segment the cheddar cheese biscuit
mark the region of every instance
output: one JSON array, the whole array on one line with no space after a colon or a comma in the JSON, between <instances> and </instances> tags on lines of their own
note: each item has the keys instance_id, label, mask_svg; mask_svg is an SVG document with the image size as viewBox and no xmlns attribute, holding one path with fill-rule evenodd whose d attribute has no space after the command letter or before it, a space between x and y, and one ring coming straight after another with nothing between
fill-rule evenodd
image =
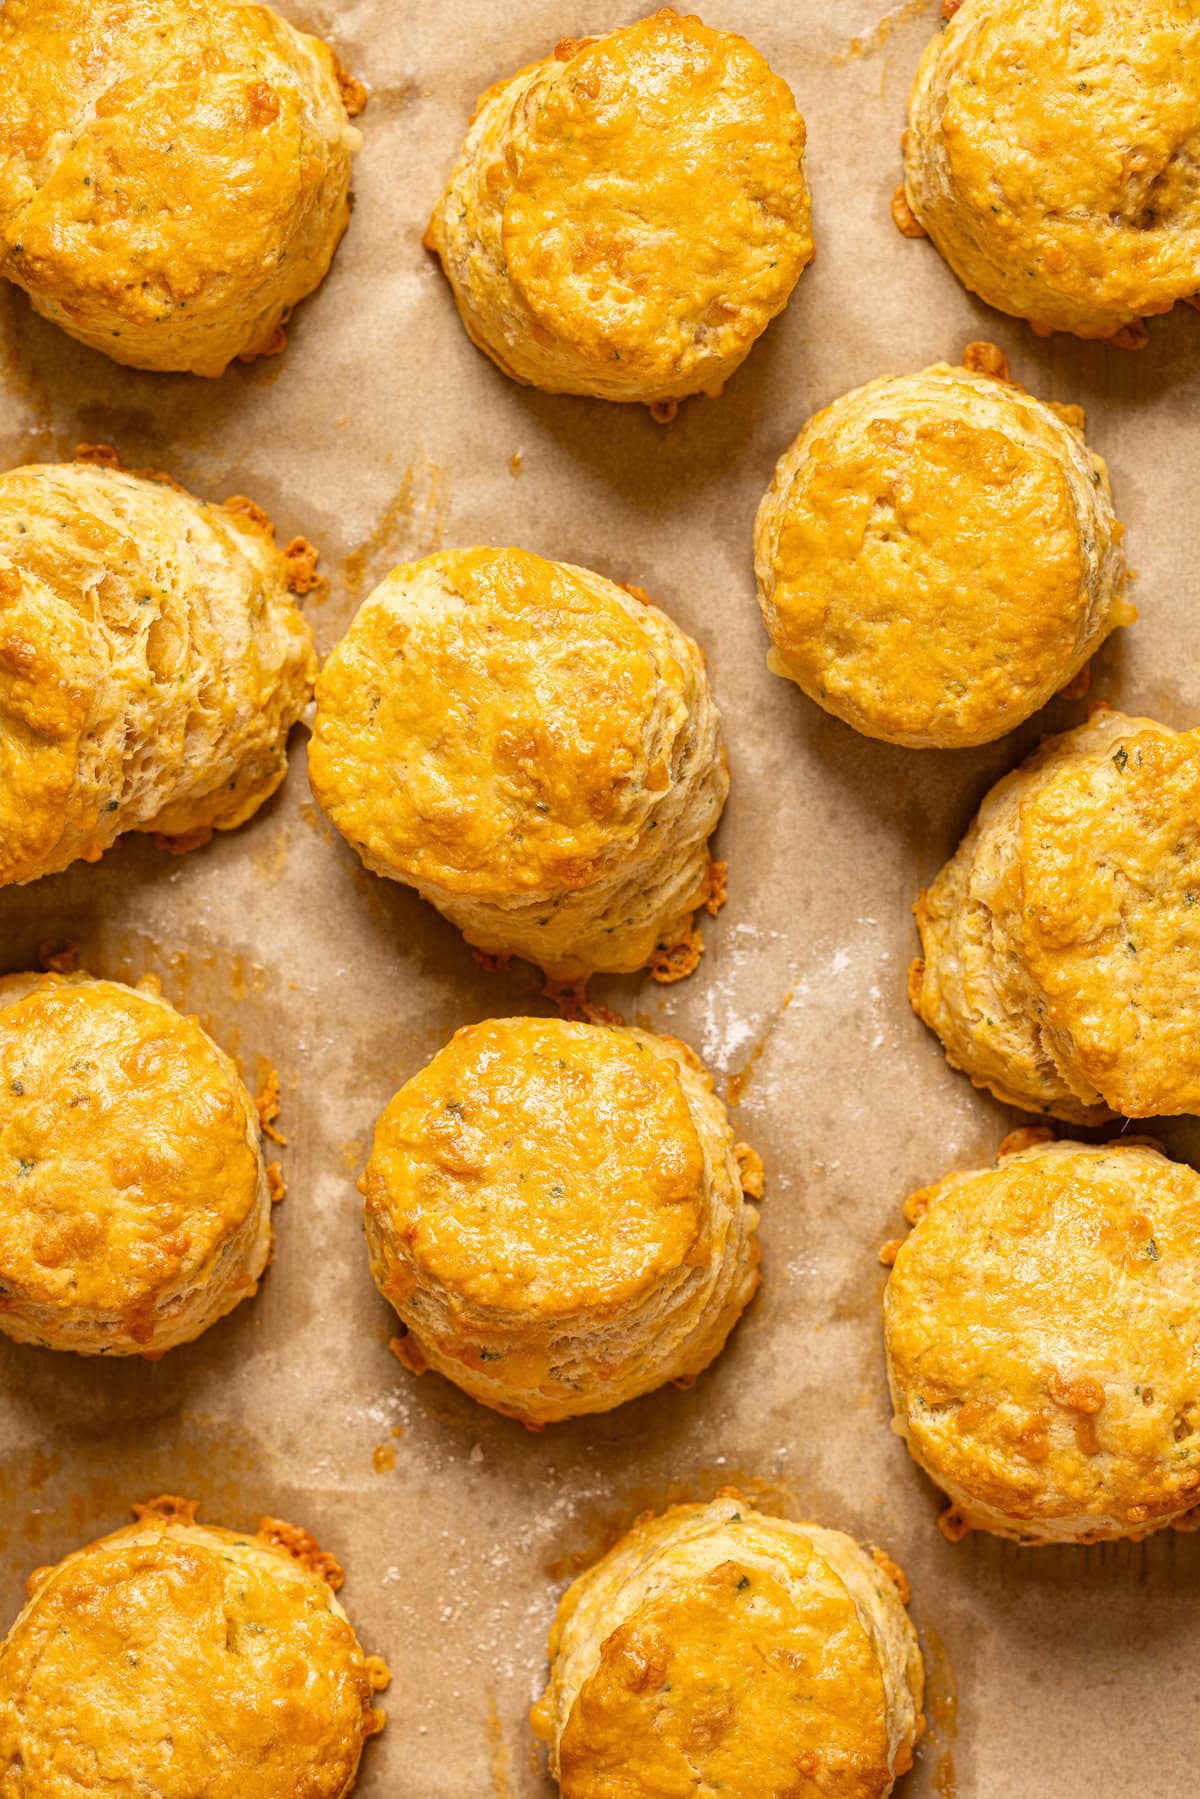
<instances>
[{"instance_id":1,"label":"cheddar cheese biscuit","mask_svg":"<svg viewBox=\"0 0 1200 1799\"><path fill-rule=\"evenodd\" d=\"M0 978L0 1330L19 1341L86 1354L153 1355L194 1338L255 1290L270 1256L271 1201L254 1106L232 1062L191 1018L184 1018L147 986L138 989L84 975L20 974Z\"/></svg>"},{"instance_id":2,"label":"cheddar cheese biscuit","mask_svg":"<svg viewBox=\"0 0 1200 1799\"><path fill-rule=\"evenodd\" d=\"M320 673L308 768L315 798L370 869L412 885L485 953L526 957L557 979L574 982L594 971L632 971L652 962L668 977L693 965L699 950L692 915L710 891L708 847L729 787L719 721L699 648L643 596L588 571L512 549L479 548L442 553L396 569L366 601Z\"/></svg>"},{"instance_id":3,"label":"cheddar cheese biscuit","mask_svg":"<svg viewBox=\"0 0 1200 1799\"><path fill-rule=\"evenodd\" d=\"M347 112L362 105L363 91L346 77L326 43L297 31L270 7L233 0L9 0L0 12L0 272L27 292L35 309L72 336L127 365L216 376L234 359L281 349L287 314L322 280L349 216L350 155L362 141Z\"/></svg>"},{"instance_id":4,"label":"cheddar cheese biscuit","mask_svg":"<svg viewBox=\"0 0 1200 1799\"><path fill-rule=\"evenodd\" d=\"M1096 1123L1116 1112L1135 1117L1200 1111L1200 1054L1195 1029L1200 987L1200 731L1177 733L1153 721L1098 708L1085 726L1045 741L1034 756L990 790L964 842L915 906L924 955L909 977L913 1006L941 1039L949 1061L1005 1102L1075 1122Z\"/></svg>"},{"instance_id":5,"label":"cheddar cheese biscuit","mask_svg":"<svg viewBox=\"0 0 1200 1799\"><path fill-rule=\"evenodd\" d=\"M905 155L905 205L965 285L997 309L1029 320L1036 329L1137 344L1145 334L1140 321L1200 292L1200 195L1193 171L1200 157L1200 5L1197 0L964 0L923 56L910 99Z\"/></svg>"},{"instance_id":6,"label":"cheddar cheese biscuit","mask_svg":"<svg viewBox=\"0 0 1200 1799\"><path fill-rule=\"evenodd\" d=\"M365 1655L335 1594L342 1572L304 1530L266 1517L254 1535L196 1523L194 1505L166 1497L139 1508L137 1522L36 1571L27 1582L27 1601L0 1648L0 1799L149 1799L345 1799L354 1786L364 1741L384 1727L372 1697L389 1679L383 1662Z\"/></svg>"},{"instance_id":7,"label":"cheddar cheese biscuit","mask_svg":"<svg viewBox=\"0 0 1200 1799\"><path fill-rule=\"evenodd\" d=\"M1021 1132L993 1168L953 1173L908 1201L913 1230L897 1252L884 1303L889 1376L898 1429L915 1460L951 1498L948 1535L973 1526L1030 1543L1085 1542L1145 1534L1182 1516L1200 1502L1200 1176L1144 1143L1025 1142Z\"/></svg>"},{"instance_id":8,"label":"cheddar cheese biscuit","mask_svg":"<svg viewBox=\"0 0 1200 1799\"><path fill-rule=\"evenodd\" d=\"M724 1798L886 1799L896 1778L911 1766L913 1746L922 1729L923 1668L917 1640L899 1593L904 1578L839 1531L762 1515L734 1492L708 1504L684 1505L640 1519L602 1560L567 1588L550 1635L550 1681L532 1716L534 1730L547 1744L563 1799L658 1799L668 1795L720 1793Z\"/></svg>"},{"instance_id":9,"label":"cheddar cheese biscuit","mask_svg":"<svg viewBox=\"0 0 1200 1799\"><path fill-rule=\"evenodd\" d=\"M754 540L760 605L773 647L769 665L840 719L866 735L915 747L958 747L988 742L1017 726L1075 676L1110 631L1136 616L1124 596L1126 569L1104 465L1085 445L1079 410L1046 406L1005 379L940 363L915 375L882 378L843 396L810 420L781 461L759 509ZM989 346L971 346L976 362Z\"/></svg>"},{"instance_id":10,"label":"cheddar cheese biscuit","mask_svg":"<svg viewBox=\"0 0 1200 1799\"><path fill-rule=\"evenodd\" d=\"M553 54L489 89L481 98L458 163L430 224L426 243L439 254L471 340L513 379L548 390L665 407L695 392L717 393L788 298L812 254L809 198L804 175L805 127L789 89L745 39L666 9L602 36L561 42Z\"/></svg>"},{"instance_id":11,"label":"cheddar cheese biscuit","mask_svg":"<svg viewBox=\"0 0 1200 1799\"><path fill-rule=\"evenodd\" d=\"M745 1202L726 1113L697 1057L678 1041L643 1031L518 1017L467 1026L395 1096L380 1118L363 1181L366 1231L374 1278L409 1330L400 1355L418 1371L428 1364L491 1408L536 1424L611 1408L671 1380L690 1381L715 1358L758 1285L757 1210Z\"/></svg>"},{"instance_id":12,"label":"cheddar cheese biscuit","mask_svg":"<svg viewBox=\"0 0 1200 1799\"><path fill-rule=\"evenodd\" d=\"M0 474L0 885L28 882L82 858L93 862L124 832L139 829L193 841L244 822L286 775L286 737L311 695L316 666L311 633L291 597L311 583L314 551L299 539L280 552L264 514L244 500L209 506L164 481L142 478L109 466L81 462L31 465Z\"/></svg>"}]
</instances>

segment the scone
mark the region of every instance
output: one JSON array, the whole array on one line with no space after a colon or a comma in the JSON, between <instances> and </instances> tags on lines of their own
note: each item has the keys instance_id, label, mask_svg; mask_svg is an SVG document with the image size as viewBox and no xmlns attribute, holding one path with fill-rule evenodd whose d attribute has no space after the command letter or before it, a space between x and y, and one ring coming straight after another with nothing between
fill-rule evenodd
<instances>
[{"instance_id":1,"label":"scone","mask_svg":"<svg viewBox=\"0 0 1200 1799\"><path fill-rule=\"evenodd\" d=\"M1033 757L991 789L963 843L915 906L924 955L911 970L909 988L914 1010L941 1038L948 1060L1006 1103L1079 1123L1099 1123L1114 1113L1135 1117L1200 1111L1200 825L1200 731L1175 732L1155 722L1098 707L1086 725L1045 741Z\"/></svg>"},{"instance_id":2,"label":"scone","mask_svg":"<svg viewBox=\"0 0 1200 1799\"><path fill-rule=\"evenodd\" d=\"M394 570L368 598L321 671L309 758L310 781L318 803L371 870L414 886L483 953L526 957L556 979L575 982L596 971L630 972L646 965L668 980L691 970L701 949L692 914L712 893L708 847L729 787L719 722L700 649L637 590L621 588L595 573L512 549L478 548L442 553Z\"/></svg>"},{"instance_id":3,"label":"scone","mask_svg":"<svg viewBox=\"0 0 1200 1799\"><path fill-rule=\"evenodd\" d=\"M715 1358L758 1285L757 1211L745 1201L728 1118L701 1063L682 1043L643 1031L539 1018L509 1018L465 1027L395 1096L380 1117L363 1180L366 1234L374 1279L408 1328L396 1349L414 1372L431 1366L491 1408L534 1425L609 1409L670 1381L689 1383Z\"/></svg>"},{"instance_id":4,"label":"scone","mask_svg":"<svg viewBox=\"0 0 1200 1799\"><path fill-rule=\"evenodd\" d=\"M135 1509L139 1521L36 1571L27 1582L27 1602L0 1647L0 1799L194 1799L345 1799L354 1786L364 1742L385 1724L372 1698L389 1680L384 1663L364 1653L336 1596L342 1570L302 1529L265 1517L254 1535L196 1523L193 1504L164 1497Z\"/></svg>"},{"instance_id":5,"label":"scone","mask_svg":"<svg viewBox=\"0 0 1200 1799\"><path fill-rule=\"evenodd\" d=\"M197 1336L254 1290L270 1256L271 1200L254 1105L230 1059L198 1026L159 997L153 983L137 989L86 975L20 974L0 978L0 1330L19 1341L86 1354L155 1355Z\"/></svg>"},{"instance_id":6,"label":"scone","mask_svg":"<svg viewBox=\"0 0 1200 1799\"><path fill-rule=\"evenodd\" d=\"M532 1716L533 1729L548 1745L563 1799L680 1799L711 1794L734 1799L884 1799L911 1764L913 1746L921 1731L924 1672L915 1632L904 1609L908 1585L885 1556L871 1557L843 1532L759 1514L735 1491L707 1504L683 1505L640 1519L604 1558L567 1588L549 1637L550 1681Z\"/></svg>"},{"instance_id":7,"label":"scone","mask_svg":"<svg viewBox=\"0 0 1200 1799\"><path fill-rule=\"evenodd\" d=\"M274 792L286 773L286 736L310 698L316 667L312 636L291 595L311 585L315 552L300 538L280 552L265 514L243 500L208 506L163 480L141 478L111 466L79 462L31 465L0 474L0 885L28 882L82 859L94 861L126 831L151 831L188 842L243 823Z\"/></svg>"},{"instance_id":8,"label":"scone","mask_svg":"<svg viewBox=\"0 0 1200 1799\"><path fill-rule=\"evenodd\" d=\"M759 601L773 647L768 663L828 711L867 736L914 747L960 747L988 742L1019 725L1076 675L1112 629L1136 616L1124 593L1127 571L1103 462L1086 447L1079 409L1046 406L1006 379L1008 365L990 345L972 345L967 355L973 367L934 366L916 374L879 379L843 396L810 420L781 461L759 509L754 537Z\"/></svg>"},{"instance_id":9,"label":"scone","mask_svg":"<svg viewBox=\"0 0 1200 1799\"><path fill-rule=\"evenodd\" d=\"M323 41L297 31L270 7L236 0L9 0L0 11L0 272L27 292L35 309L81 341L135 367L219 376L229 362L283 348L283 325L293 306L321 282L348 219L351 155L362 139L348 119L366 98Z\"/></svg>"},{"instance_id":10,"label":"scone","mask_svg":"<svg viewBox=\"0 0 1200 1799\"><path fill-rule=\"evenodd\" d=\"M1146 1144L1036 1141L1049 1133L1021 1132L1004 1144L994 1168L953 1173L907 1202L913 1232L897 1250L884 1301L886 1348L896 1425L914 1458L953 1502L942 1528L953 1537L972 1526L1029 1543L1086 1542L1146 1534L1181 1517L1200 1501L1200 1176Z\"/></svg>"},{"instance_id":11,"label":"scone","mask_svg":"<svg viewBox=\"0 0 1200 1799\"><path fill-rule=\"evenodd\" d=\"M600 37L560 42L552 55L492 87L481 97L457 165L432 218L425 244L439 254L469 336L508 376L549 391L651 404L669 416L679 398L698 393L717 394L773 317L782 310L812 253L809 197L804 174L805 127L788 87L744 38L665 9Z\"/></svg>"},{"instance_id":12,"label":"scone","mask_svg":"<svg viewBox=\"0 0 1200 1799\"><path fill-rule=\"evenodd\" d=\"M1028 320L1040 332L1059 330L1134 346L1145 338L1142 320L1200 292L1200 117L1195 98L1200 78L1200 13L1188 0L965 0L924 53L910 99L903 188L896 202L928 235L961 281L990 305Z\"/></svg>"}]
</instances>

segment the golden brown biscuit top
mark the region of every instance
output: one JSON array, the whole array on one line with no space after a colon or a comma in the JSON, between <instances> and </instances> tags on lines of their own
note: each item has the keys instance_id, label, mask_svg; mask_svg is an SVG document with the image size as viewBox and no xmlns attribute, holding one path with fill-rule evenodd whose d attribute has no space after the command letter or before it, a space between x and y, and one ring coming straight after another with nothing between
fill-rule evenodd
<instances>
[{"instance_id":1,"label":"golden brown biscuit top","mask_svg":"<svg viewBox=\"0 0 1200 1799\"><path fill-rule=\"evenodd\" d=\"M1040 690L1075 655L1090 602L1074 483L1102 475L1075 471L1067 427L1026 396L982 375L940 365L917 374L875 382L837 401L805 429L803 456L782 465L785 485L766 502L781 508L770 591L775 645L788 673L861 728L900 737L942 733L970 742Z\"/></svg>"},{"instance_id":2,"label":"golden brown biscuit top","mask_svg":"<svg viewBox=\"0 0 1200 1799\"><path fill-rule=\"evenodd\" d=\"M273 271L326 176L322 131L314 131L312 86L317 69L332 84L334 63L326 47L293 31L270 7L223 0L10 0L0 13L0 267L23 285L77 296L83 288L142 324L171 317L177 310L218 314L240 295L261 288L264 270Z\"/></svg>"},{"instance_id":3,"label":"golden brown biscuit top","mask_svg":"<svg viewBox=\"0 0 1200 1799\"><path fill-rule=\"evenodd\" d=\"M600 38L559 45L562 76L550 80L520 122L520 149L511 172L499 165L497 176L512 182L504 204L503 243L508 277L543 326L600 363L618 359L649 375L660 374L699 340L711 349L751 338L779 311L812 253L808 199L802 171L805 129L789 89L745 39L665 9Z\"/></svg>"},{"instance_id":4,"label":"golden brown biscuit top","mask_svg":"<svg viewBox=\"0 0 1200 1799\"><path fill-rule=\"evenodd\" d=\"M260 1169L235 1071L192 1019L142 992L85 976L45 975L31 990L9 997L28 977L0 979L0 1286L44 1303L95 1312L119 1312L132 1336L151 1336L154 1299L170 1287L203 1280L221 1246L255 1208Z\"/></svg>"},{"instance_id":5,"label":"golden brown biscuit top","mask_svg":"<svg viewBox=\"0 0 1200 1799\"><path fill-rule=\"evenodd\" d=\"M1200 1350L1200 1176L1147 1146L1060 1143L1002 1156L995 1168L952 1175L909 1201L916 1226L897 1254L886 1296L888 1340L909 1430L930 1471L1004 1513L1069 1517L1115 1508L1132 1528L1158 1510L1179 1509L1200 1487L1200 1422L1195 1373Z\"/></svg>"},{"instance_id":6,"label":"golden brown biscuit top","mask_svg":"<svg viewBox=\"0 0 1200 1799\"><path fill-rule=\"evenodd\" d=\"M482 548L439 554L394 571L363 607L320 673L309 769L316 797L348 839L417 882L429 880L458 893L482 894L580 888L592 881L605 854L635 838L655 802L670 784L669 748L686 720L683 670L638 615L644 609L601 578L515 549Z\"/></svg>"},{"instance_id":7,"label":"golden brown biscuit top","mask_svg":"<svg viewBox=\"0 0 1200 1799\"><path fill-rule=\"evenodd\" d=\"M566 1317L582 1311L615 1311L694 1257L706 1261L709 1246L696 1242L703 1213L705 1158L670 1049L644 1033L547 1019L490 1020L464 1029L395 1096L379 1120L363 1185L368 1209L386 1209L413 1262L429 1277L481 1304L535 1318Z\"/></svg>"},{"instance_id":8,"label":"golden brown biscuit top","mask_svg":"<svg viewBox=\"0 0 1200 1799\"><path fill-rule=\"evenodd\" d=\"M0 1649L0 1767L22 1769L22 1788L44 1799L75 1799L82 1791L96 1799L197 1799L343 1799L357 1765L364 1735L380 1726L369 1699L383 1675L367 1663L327 1583L261 1537L151 1517L38 1572L30 1582L30 1602Z\"/></svg>"},{"instance_id":9,"label":"golden brown biscuit top","mask_svg":"<svg viewBox=\"0 0 1200 1799\"><path fill-rule=\"evenodd\" d=\"M1200 732L1135 731L1110 743L1105 754L1068 762L1022 804L1020 850L1023 881L1023 948L1030 971L1046 996L1048 1022L1070 1036L1074 1058L1113 1110L1133 1116L1200 1111L1200 1059L1196 1053L1195 1018L1200 987Z\"/></svg>"},{"instance_id":10,"label":"golden brown biscuit top","mask_svg":"<svg viewBox=\"0 0 1200 1799\"><path fill-rule=\"evenodd\" d=\"M1200 215L1193 172L1200 149L1200 0L964 0L937 47L939 65L947 90L940 130L953 188L995 258L1034 259L1040 284L1066 300L1136 316L1166 307L1200 287Z\"/></svg>"},{"instance_id":11,"label":"golden brown biscuit top","mask_svg":"<svg viewBox=\"0 0 1200 1799\"><path fill-rule=\"evenodd\" d=\"M563 1799L689 1799L697 1793L719 1793L733 1799L819 1799L875 1799L890 1786L885 1696L877 1653L843 1583L803 1538L760 1529L747 1521L747 1555L658 1587L603 1642L599 1662L576 1696L559 1745Z\"/></svg>"}]
</instances>

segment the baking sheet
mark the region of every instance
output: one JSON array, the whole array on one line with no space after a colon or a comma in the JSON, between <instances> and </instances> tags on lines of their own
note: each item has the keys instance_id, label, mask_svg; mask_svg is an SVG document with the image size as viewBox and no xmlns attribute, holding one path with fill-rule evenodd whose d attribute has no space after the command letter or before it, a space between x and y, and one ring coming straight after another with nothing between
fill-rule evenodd
<instances>
[{"instance_id":1,"label":"baking sheet","mask_svg":"<svg viewBox=\"0 0 1200 1799\"><path fill-rule=\"evenodd\" d=\"M1194 1787L1200 1539L1167 1532L1142 1545L1031 1551L977 1536L951 1547L933 1526L941 1502L889 1431L879 1326L879 1244L897 1232L903 1196L953 1165L987 1159L1015 1118L950 1071L905 1000L913 896L954 846L983 790L1051 724L1080 719L1077 703L983 751L919 753L863 741L766 671L751 568L752 515L778 456L812 409L878 373L918 368L989 336L1034 393L1087 406L1091 441L1109 459L1144 616L1097 657L1092 693L1186 726L1200 713L1200 677L1191 648L1200 524L1195 501L1196 314L1157 320L1140 355L1033 335L968 298L929 245L901 240L889 219L905 93L936 10L917 0L880 19L880 0L712 0L707 21L747 33L792 85L809 124L817 261L720 401L691 401L665 430L642 411L518 389L470 346L420 235L480 90L555 44L639 16L629 0L428 0L287 0L288 16L328 37L371 88L352 224L327 282L294 318L287 353L211 382L122 371L35 318L14 289L0 291L0 448L6 463L68 455L79 440L114 442L132 466L156 465L213 499L242 491L320 546L329 589L306 602L323 651L390 565L441 545L512 542L640 584L705 646L726 724L734 786L718 846L730 864L729 896L696 975L671 989L632 979L596 982L595 996L637 1022L684 1036L740 1099L734 1122L765 1158L764 1288L722 1359L698 1384L535 1435L482 1409L432 1374L415 1381L388 1353L394 1318L370 1282L354 1185L376 1116L393 1092L466 1020L546 1009L531 968L485 974L454 932L406 890L368 875L313 810L299 731L286 788L248 826L179 861L132 837L101 862L0 896L0 971L30 967L41 944L75 940L92 972L132 980L149 970L254 1072L261 1057L281 1071L288 1199L277 1215L277 1256L258 1298L161 1363L84 1361L0 1342L0 1617L8 1624L29 1569L126 1520L128 1504L164 1489L197 1497L208 1519L244 1527L266 1511L304 1523L348 1568L344 1599L366 1645L392 1665L388 1729L365 1753L362 1799L542 1799L551 1792L525 1720L560 1584L642 1509L740 1480L771 1503L885 1545L909 1573L931 1679L930 1729L906 1795L1172 1799ZM1196 1159L1196 1126L1175 1120L1160 1130L1170 1151Z\"/></svg>"}]
</instances>

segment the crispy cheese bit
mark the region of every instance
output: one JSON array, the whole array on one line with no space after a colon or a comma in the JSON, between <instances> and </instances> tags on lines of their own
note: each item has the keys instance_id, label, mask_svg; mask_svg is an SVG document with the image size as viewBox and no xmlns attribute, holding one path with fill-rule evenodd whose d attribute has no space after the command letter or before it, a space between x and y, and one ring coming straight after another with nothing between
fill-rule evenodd
<instances>
[{"instance_id":1,"label":"crispy cheese bit","mask_svg":"<svg viewBox=\"0 0 1200 1799\"><path fill-rule=\"evenodd\" d=\"M280 1079L276 1069L268 1067L264 1075L262 1086L254 1101L262 1133L280 1147L286 1146L288 1140L273 1125L279 1114Z\"/></svg>"},{"instance_id":2,"label":"crispy cheese bit","mask_svg":"<svg viewBox=\"0 0 1200 1799\"><path fill-rule=\"evenodd\" d=\"M178 856L184 855L207 844L213 835L212 826L204 825L183 833L173 835L157 832L153 834L153 842L156 849L163 853Z\"/></svg>"},{"instance_id":3,"label":"crispy cheese bit","mask_svg":"<svg viewBox=\"0 0 1200 1799\"><path fill-rule=\"evenodd\" d=\"M710 915L715 917L727 902L727 886L728 864L725 860L716 861L710 860L707 867L704 897L702 901L704 908Z\"/></svg>"},{"instance_id":4,"label":"crispy cheese bit","mask_svg":"<svg viewBox=\"0 0 1200 1799\"><path fill-rule=\"evenodd\" d=\"M872 1559L896 1589L902 1603L907 1606L911 1599L911 1589L909 1581L901 1568L885 1551L875 1547L871 1552Z\"/></svg>"},{"instance_id":5,"label":"crispy cheese bit","mask_svg":"<svg viewBox=\"0 0 1200 1799\"><path fill-rule=\"evenodd\" d=\"M281 1550L327 1583L334 1592L338 1591L344 1584L344 1572L334 1556L322 1550L312 1535L303 1528L265 1515L260 1520L256 1534L263 1542Z\"/></svg>"},{"instance_id":6,"label":"crispy cheese bit","mask_svg":"<svg viewBox=\"0 0 1200 1799\"><path fill-rule=\"evenodd\" d=\"M317 572L319 550L301 535L290 539L282 552L287 566L286 580L289 590L296 595L306 595L319 585L321 579Z\"/></svg>"},{"instance_id":7,"label":"crispy cheese bit","mask_svg":"<svg viewBox=\"0 0 1200 1799\"><path fill-rule=\"evenodd\" d=\"M512 960L508 952L489 952L472 945L468 945L471 957L479 966L490 972L497 972L506 969Z\"/></svg>"},{"instance_id":8,"label":"crispy cheese bit","mask_svg":"<svg viewBox=\"0 0 1200 1799\"><path fill-rule=\"evenodd\" d=\"M902 183L894 191L891 202L891 216L896 227L905 238L916 239L927 237L927 233L912 211L907 198L905 187Z\"/></svg>"},{"instance_id":9,"label":"crispy cheese bit","mask_svg":"<svg viewBox=\"0 0 1200 1799\"><path fill-rule=\"evenodd\" d=\"M428 1371L428 1365L414 1338L410 1335L390 1337L388 1347L397 1360L411 1373L418 1376Z\"/></svg>"},{"instance_id":10,"label":"crispy cheese bit","mask_svg":"<svg viewBox=\"0 0 1200 1799\"><path fill-rule=\"evenodd\" d=\"M738 1166L740 1183L744 1194L749 1198L759 1200L763 1199L765 1178L763 1162L758 1153L744 1141L739 1141L733 1145L733 1153Z\"/></svg>"},{"instance_id":11,"label":"crispy cheese bit","mask_svg":"<svg viewBox=\"0 0 1200 1799\"><path fill-rule=\"evenodd\" d=\"M955 1543L964 1539L970 1532L972 1527L957 1506L949 1506L938 1516L937 1523L938 1529L947 1540Z\"/></svg>"},{"instance_id":12,"label":"crispy cheese bit","mask_svg":"<svg viewBox=\"0 0 1200 1799\"><path fill-rule=\"evenodd\" d=\"M965 346L962 357L962 366L970 372L989 376L1002 382L1011 384L1012 380L1010 365L1007 356L997 345L985 340L975 340Z\"/></svg>"},{"instance_id":13,"label":"crispy cheese bit","mask_svg":"<svg viewBox=\"0 0 1200 1799\"><path fill-rule=\"evenodd\" d=\"M266 1175L272 1204L277 1205L285 1199L287 1191L286 1183L281 1166L278 1162L273 1162L266 1165Z\"/></svg>"},{"instance_id":14,"label":"crispy cheese bit","mask_svg":"<svg viewBox=\"0 0 1200 1799\"><path fill-rule=\"evenodd\" d=\"M904 1239L892 1239L885 1243L878 1252L878 1258L881 1264L889 1268L893 1266L900 1250L903 1245Z\"/></svg>"},{"instance_id":15,"label":"crispy cheese bit","mask_svg":"<svg viewBox=\"0 0 1200 1799\"><path fill-rule=\"evenodd\" d=\"M663 984L670 984L691 974L698 965L704 950L703 940L698 929L692 927L680 941L673 945L658 945L647 964L647 971L653 980Z\"/></svg>"},{"instance_id":16,"label":"crispy cheese bit","mask_svg":"<svg viewBox=\"0 0 1200 1799\"><path fill-rule=\"evenodd\" d=\"M195 1523L199 1503L176 1495L161 1495L149 1501L131 1506L132 1512L139 1523L166 1522L178 1522L188 1526Z\"/></svg>"},{"instance_id":17,"label":"crispy cheese bit","mask_svg":"<svg viewBox=\"0 0 1200 1799\"><path fill-rule=\"evenodd\" d=\"M38 965L45 972L53 972L64 975L75 973L78 969L80 949L78 943L69 940L56 946L52 941L43 942L38 949Z\"/></svg>"}]
</instances>

